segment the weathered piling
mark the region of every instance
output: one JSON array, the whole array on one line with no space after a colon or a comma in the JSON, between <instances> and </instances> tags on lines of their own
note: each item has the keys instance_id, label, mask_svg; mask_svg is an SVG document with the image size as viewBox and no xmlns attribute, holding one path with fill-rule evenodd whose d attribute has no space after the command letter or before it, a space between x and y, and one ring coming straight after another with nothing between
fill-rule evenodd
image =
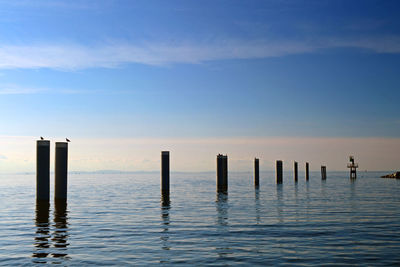
<instances>
[{"instance_id":1,"label":"weathered piling","mask_svg":"<svg viewBox=\"0 0 400 267\"><path fill-rule=\"evenodd\" d=\"M226 192L228 188L228 168L227 155L218 154L217 157L217 191L220 192Z\"/></svg>"},{"instance_id":2,"label":"weathered piling","mask_svg":"<svg viewBox=\"0 0 400 267\"><path fill-rule=\"evenodd\" d=\"M161 191L163 195L169 195L170 191L170 155L169 151L162 151L161 154Z\"/></svg>"},{"instance_id":3,"label":"weathered piling","mask_svg":"<svg viewBox=\"0 0 400 267\"><path fill-rule=\"evenodd\" d=\"M68 162L68 143L66 142L56 142L55 161L55 199L67 199L67 188L68 182L67 184Z\"/></svg>"},{"instance_id":4,"label":"weathered piling","mask_svg":"<svg viewBox=\"0 0 400 267\"><path fill-rule=\"evenodd\" d=\"M297 182L298 182L298 162L294 161L294 181Z\"/></svg>"},{"instance_id":5,"label":"weathered piling","mask_svg":"<svg viewBox=\"0 0 400 267\"><path fill-rule=\"evenodd\" d=\"M254 160L254 183L255 187L259 187L259 160L260 159L256 158Z\"/></svg>"},{"instance_id":6,"label":"weathered piling","mask_svg":"<svg viewBox=\"0 0 400 267\"><path fill-rule=\"evenodd\" d=\"M39 201L45 200L49 201L50 191L50 140L37 140L36 169L36 199Z\"/></svg>"},{"instance_id":7,"label":"weathered piling","mask_svg":"<svg viewBox=\"0 0 400 267\"><path fill-rule=\"evenodd\" d=\"M276 163L276 183L278 184L282 184L283 180L283 162L281 160L277 160Z\"/></svg>"},{"instance_id":8,"label":"weathered piling","mask_svg":"<svg viewBox=\"0 0 400 267\"><path fill-rule=\"evenodd\" d=\"M228 156L226 155L222 158L224 159L223 164L224 173L223 178L224 187L225 189L223 190L227 191L228 189Z\"/></svg>"},{"instance_id":9,"label":"weathered piling","mask_svg":"<svg viewBox=\"0 0 400 267\"><path fill-rule=\"evenodd\" d=\"M306 181L309 181L309 164L310 163L306 162L305 167L305 177Z\"/></svg>"},{"instance_id":10,"label":"weathered piling","mask_svg":"<svg viewBox=\"0 0 400 267\"><path fill-rule=\"evenodd\" d=\"M322 180L326 180L326 166L321 166L321 176Z\"/></svg>"}]
</instances>

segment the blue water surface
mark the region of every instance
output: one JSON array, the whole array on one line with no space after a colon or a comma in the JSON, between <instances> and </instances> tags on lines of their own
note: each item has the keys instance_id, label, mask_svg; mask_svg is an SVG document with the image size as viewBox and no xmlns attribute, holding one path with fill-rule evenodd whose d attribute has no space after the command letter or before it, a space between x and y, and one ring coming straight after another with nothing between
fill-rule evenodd
<instances>
[{"instance_id":1,"label":"blue water surface","mask_svg":"<svg viewBox=\"0 0 400 267\"><path fill-rule=\"evenodd\" d=\"M360 173L355 181L349 180L347 172L328 172L328 180L322 181L319 172L312 173L309 183L300 175L298 183L294 183L291 173L285 173L283 185L275 185L274 172L261 172L259 189L253 186L252 173L230 173L228 194L216 193L215 173L171 173L171 193L169 198L160 196L160 173L135 173L105 174L97 173L69 174L68 202L35 203L35 174L0 175L0 265L39 265L49 263L74 266L93 265L146 265L151 264L174 265L279 265L293 266L400 265L400 180L379 178L383 173L374 172Z\"/></svg>"}]
</instances>

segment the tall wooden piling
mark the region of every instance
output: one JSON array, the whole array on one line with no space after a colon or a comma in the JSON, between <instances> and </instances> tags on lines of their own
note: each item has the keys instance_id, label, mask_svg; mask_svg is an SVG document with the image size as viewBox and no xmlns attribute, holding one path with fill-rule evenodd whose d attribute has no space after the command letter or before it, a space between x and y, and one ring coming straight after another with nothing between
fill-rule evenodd
<instances>
[{"instance_id":1,"label":"tall wooden piling","mask_svg":"<svg viewBox=\"0 0 400 267\"><path fill-rule=\"evenodd\" d=\"M36 199L39 201L45 200L48 201L50 194L50 140L37 140L36 167Z\"/></svg>"},{"instance_id":2,"label":"tall wooden piling","mask_svg":"<svg viewBox=\"0 0 400 267\"><path fill-rule=\"evenodd\" d=\"M228 156L226 155L225 154L223 164L224 174L223 179L224 187L225 189L223 190L227 191L228 189Z\"/></svg>"},{"instance_id":3,"label":"tall wooden piling","mask_svg":"<svg viewBox=\"0 0 400 267\"><path fill-rule=\"evenodd\" d=\"M260 159L256 158L254 160L254 183L255 187L259 187L259 160Z\"/></svg>"},{"instance_id":4,"label":"tall wooden piling","mask_svg":"<svg viewBox=\"0 0 400 267\"><path fill-rule=\"evenodd\" d=\"M322 180L326 180L326 166L321 166L321 178Z\"/></svg>"},{"instance_id":5,"label":"tall wooden piling","mask_svg":"<svg viewBox=\"0 0 400 267\"><path fill-rule=\"evenodd\" d=\"M294 161L294 181L297 182L298 182L298 162Z\"/></svg>"},{"instance_id":6,"label":"tall wooden piling","mask_svg":"<svg viewBox=\"0 0 400 267\"><path fill-rule=\"evenodd\" d=\"M220 192L226 192L228 188L228 166L227 155L218 154L217 157L217 191Z\"/></svg>"},{"instance_id":7,"label":"tall wooden piling","mask_svg":"<svg viewBox=\"0 0 400 267\"><path fill-rule=\"evenodd\" d=\"M310 163L306 162L305 167L305 177L306 181L309 181L309 164Z\"/></svg>"},{"instance_id":8,"label":"tall wooden piling","mask_svg":"<svg viewBox=\"0 0 400 267\"><path fill-rule=\"evenodd\" d=\"M282 184L283 182L283 162L281 160L277 160L276 163L276 183L278 184Z\"/></svg>"},{"instance_id":9,"label":"tall wooden piling","mask_svg":"<svg viewBox=\"0 0 400 267\"><path fill-rule=\"evenodd\" d=\"M162 151L161 154L161 191L163 195L168 195L170 191L170 155L169 151Z\"/></svg>"},{"instance_id":10,"label":"tall wooden piling","mask_svg":"<svg viewBox=\"0 0 400 267\"><path fill-rule=\"evenodd\" d=\"M67 199L67 188L68 182L67 184L68 162L68 143L66 142L56 142L55 161L55 199Z\"/></svg>"}]
</instances>

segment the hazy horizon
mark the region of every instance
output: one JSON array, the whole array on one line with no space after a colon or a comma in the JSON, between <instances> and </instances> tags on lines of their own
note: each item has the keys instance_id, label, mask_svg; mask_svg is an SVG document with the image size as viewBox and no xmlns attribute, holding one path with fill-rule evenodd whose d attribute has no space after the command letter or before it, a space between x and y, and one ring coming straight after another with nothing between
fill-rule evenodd
<instances>
[{"instance_id":1,"label":"hazy horizon","mask_svg":"<svg viewBox=\"0 0 400 267\"><path fill-rule=\"evenodd\" d=\"M160 171L160 155L162 150L170 151L171 163L171 171L196 172L215 170L216 154L221 153L228 154L229 160L229 171L252 171L254 157L260 158L260 170L275 170L275 160L283 160L285 170L291 170L293 166L293 160L299 162L299 169L303 170L305 162L310 162L310 170L320 170L320 165L326 165L328 171L334 171L346 170L349 155L353 155L361 170L380 171L397 170L397 154L400 149L400 138L310 138L271 137L267 138L147 138L89 139L91 138L73 140L69 145L69 171L93 171L104 170L135 171ZM36 167L36 140L32 137L4 137L0 139L0 146L10 150L7 158L0 161L1 172L33 172ZM50 156L52 169L54 165L54 149L55 141L62 141L62 137L51 141Z\"/></svg>"}]
</instances>

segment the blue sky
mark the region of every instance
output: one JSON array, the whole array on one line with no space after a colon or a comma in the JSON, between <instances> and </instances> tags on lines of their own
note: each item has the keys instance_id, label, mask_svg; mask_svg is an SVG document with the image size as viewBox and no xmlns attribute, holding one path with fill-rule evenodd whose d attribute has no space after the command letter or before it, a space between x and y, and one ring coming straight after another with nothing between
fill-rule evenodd
<instances>
[{"instance_id":1,"label":"blue sky","mask_svg":"<svg viewBox=\"0 0 400 267\"><path fill-rule=\"evenodd\" d=\"M87 138L262 138L270 137L313 138L387 138L393 139L400 138L399 82L400 78L400 3L396 1L284 1L48 1L0 1L0 136L43 136L51 138L68 136L72 139Z\"/></svg>"}]
</instances>

